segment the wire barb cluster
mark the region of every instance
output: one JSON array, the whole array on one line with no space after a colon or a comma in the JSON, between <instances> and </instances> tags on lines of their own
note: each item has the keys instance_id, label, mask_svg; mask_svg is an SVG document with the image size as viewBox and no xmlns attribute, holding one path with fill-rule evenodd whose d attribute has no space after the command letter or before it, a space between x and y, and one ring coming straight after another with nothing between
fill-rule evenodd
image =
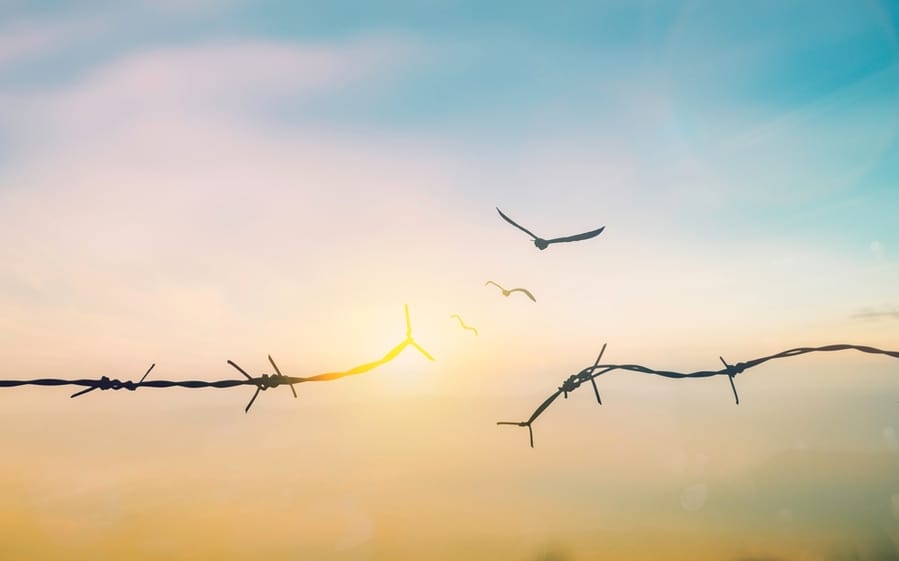
<instances>
[{"instance_id":1,"label":"wire barb cluster","mask_svg":"<svg viewBox=\"0 0 899 561\"><path fill-rule=\"evenodd\" d=\"M97 384L72 394L70 398L78 397L97 389L106 390L112 389L113 390L126 389L132 391L136 390L144 381L150 372L156 366L153 362L138 383L127 381L123 382L117 379L111 379L106 376L102 376L97 382Z\"/></svg>"},{"instance_id":2,"label":"wire barb cluster","mask_svg":"<svg viewBox=\"0 0 899 561\"><path fill-rule=\"evenodd\" d=\"M899 351L891 351L863 345L839 344L816 347L802 347L786 350L782 352L730 365L724 358L719 356L724 369L689 372L658 370L635 364L599 364L606 348L604 344L594 364L568 377L556 391L543 401L526 421L499 421L496 425L507 425L529 428L530 447L534 447L532 424L561 394L566 400L569 393L574 391L587 381L591 382L598 405L603 405L595 379L604 374L617 370L656 375L672 379L705 378L722 375L728 377L736 405L740 403L739 396L733 379L747 370L774 359L787 358L814 352L829 352L847 350L854 350L865 353L885 355L894 358L899 358Z\"/></svg>"},{"instance_id":3,"label":"wire barb cluster","mask_svg":"<svg viewBox=\"0 0 899 561\"><path fill-rule=\"evenodd\" d=\"M164 388L178 387L196 389L211 388L224 389L248 385L255 386L256 390L245 408L245 412L249 411L261 391L285 385L289 385L294 397L298 396L294 385L307 382L330 381L367 372L392 360L408 346L412 346L430 361L436 360L413 339L408 307L406 304L405 309L406 331L404 340L389 351L380 359L354 367L348 370L324 373L306 377L284 376L270 354L267 358L274 369L275 374L262 374L254 378L231 359L226 362L243 375L245 379L229 379L212 381L196 380L147 380L148 376L155 366L154 362L137 383L131 380L122 381L105 376L95 379L70 379L48 378L25 380L0 380L0 388L24 386L58 386L71 385L85 387L70 396L72 398L78 397L96 390L125 390L134 391L141 387Z\"/></svg>"}]
</instances>

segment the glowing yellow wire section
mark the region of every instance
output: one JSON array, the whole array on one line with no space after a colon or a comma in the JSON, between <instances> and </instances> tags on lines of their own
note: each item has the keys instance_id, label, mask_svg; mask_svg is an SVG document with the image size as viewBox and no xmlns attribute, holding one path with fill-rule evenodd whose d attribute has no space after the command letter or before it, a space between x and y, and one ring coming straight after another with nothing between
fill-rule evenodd
<instances>
[{"instance_id":1,"label":"glowing yellow wire section","mask_svg":"<svg viewBox=\"0 0 899 561\"><path fill-rule=\"evenodd\" d=\"M304 382L333 380L347 376L359 374L366 372L385 364L397 357L406 347L410 345L416 349L430 361L434 361L433 356L429 353L412 338L412 330L409 315L408 305L405 305L406 338L392 349L385 354L381 359L363 364L342 372L338 372L324 373L308 377L301 378Z\"/></svg>"}]
</instances>

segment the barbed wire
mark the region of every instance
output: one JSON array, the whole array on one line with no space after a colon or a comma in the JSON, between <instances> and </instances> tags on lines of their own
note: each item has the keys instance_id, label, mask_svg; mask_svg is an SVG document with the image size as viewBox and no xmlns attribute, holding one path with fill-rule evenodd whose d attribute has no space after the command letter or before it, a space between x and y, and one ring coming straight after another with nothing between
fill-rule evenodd
<instances>
[{"instance_id":1,"label":"barbed wire","mask_svg":"<svg viewBox=\"0 0 899 561\"><path fill-rule=\"evenodd\" d=\"M604 344L594 364L568 377L556 391L543 401L526 421L499 421L496 425L507 425L525 427L529 429L530 447L534 447L533 431L532 424L561 394L566 400L569 393L576 390L584 383L590 381L598 404L603 405L596 381L597 377L616 370L620 370L655 375L673 379L704 378L723 375L728 377L736 405L740 403L734 380L735 376L771 360L792 357L814 352L829 352L847 350L854 350L865 353L886 355L895 358L899 358L899 351L891 351L863 345L839 344L816 347L801 347L787 350L774 354L730 365L722 356L718 358L725 367L719 370L707 370L691 372L683 372L664 370L658 370L635 364L599 364L606 348Z\"/></svg>"},{"instance_id":2,"label":"barbed wire","mask_svg":"<svg viewBox=\"0 0 899 561\"><path fill-rule=\"evenodd\" d=\"M140 388L169 388L176 387L194 389L204 389L208 388L225 389L243 386L255 386L256 390L245 408L245 414L250 409L261 391L286 385L290 387L294 397L298 397L294 386L301 383L330 381L367 372L392 360L409 346L413 347L429 360L434 361L433 357L413 339L408 305L405 305L405 316L406 328L405 339L390 350L380 359L360 365L344 371L322 373L306 377L284 376L270 354L268 359L274 369L275 374L262 374L257 377L252 376L233 361L228 360L227 364L239 371L246 378L210 381L198 380L146 380L156 364L151 365L138 382L110 378L106 376L96 379L73 379L45 378L26 380L0 380L0 388L24 386L81 386L85 388L71 395L72 399L96 390L125 390L134 391Z\"/></svg>"}]
</instances>

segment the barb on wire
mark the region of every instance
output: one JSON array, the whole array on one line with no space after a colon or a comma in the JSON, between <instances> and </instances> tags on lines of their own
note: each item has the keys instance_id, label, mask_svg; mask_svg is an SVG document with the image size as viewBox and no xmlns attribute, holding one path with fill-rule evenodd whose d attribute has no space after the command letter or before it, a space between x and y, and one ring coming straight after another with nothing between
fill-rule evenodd
<instances>
[{"instance_id":1,"label":"barb on wire","mask_svg":"<svg viewBox=\"0 0 899 561\"><path fill-rule=\"evenodd\" d=\"M23 386L79 386L85 388L69 396L73 398L81 396L97 389L104 390L124 390L134 391L141 387L162 388L177 387L195 389L211 388L224 389L242 386L255 386L256 390L244 410L248 412L261 391L289 384L294 397L298 396L294 385L307 382L330 381L367 372L392 360L408 346L414 347L430 361L436 360L413 339L408 305L405 305L405 314L406 330L405 339L378 360L363 364L344 371L324 373L306 377L284 376L270 354L268 359L274 370L274 374L262 374L257 377L253 377L231 359L226 362L243 375L244 379L229 379L212 381L194 380L146 380L150 372L155 366L154 362L137 383L130 380L124 381L103 376L98 379L69 379L45 378L26 380L0 380L0 388Z\"/></svg>"},{"instance_id":2,"label":"barb on wire","mask_svg":"<svg viewBox=\"0 0 899 561\"><path fill-rule=\"evenodd\" d=\"M644 366L633 364L599 364L606 347L605 343L594 365L588 367L568 377L556 391L543 401L526 421L499 421L496 425L509 425L529 428L530 446L534 447L532 424L561 394L565 398L587 380L592 384L598 404L602 405L596 381L599 376L618 370L655 375L673 379L702 378L724 375L728 377L736 405L740 403L734 379L737 375L771 360L792 357L814 352L829 352L847 350L854 350L865 353L885 355L894 358L899 358L899 351L885 350L869 346L846 344L839 344L816 347L801 347L731 365L722 357L718 357L725 368L718 370L710 370L690 372L682 372L652 369Z\"/></svg>"},{"instance_id":3,"label":"barb on wire","mask_svg":"<svg viewBox=\"0 0 899 561\"><path fill-rule=\"evenodd\" d=\"M101 378L101 382L104 381L110 387L102 387L103 384L94 385L71 395L70 398L78 397L99 388L102 389L119 389L124 388L133 391L142 384L151 370L156 366L154 362L148 369L137 384L130 381L124 382L120 382L121 387L118 387L116 383L119 380L111 380L105 376Z\"/></svg>"}]
</instances>

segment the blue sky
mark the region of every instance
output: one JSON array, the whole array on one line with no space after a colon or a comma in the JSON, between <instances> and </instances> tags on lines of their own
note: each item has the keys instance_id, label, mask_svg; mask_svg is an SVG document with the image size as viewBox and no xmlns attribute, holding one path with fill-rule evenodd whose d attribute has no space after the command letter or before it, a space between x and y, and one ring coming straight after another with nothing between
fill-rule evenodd
<instances>
[{"instance_id":1,"label":"blue sky","mask_svg":"<svg viewBox=\"0 0 899 561\"><path fill-rule=\"evenodd\" d=\"M221 122L240 121L262 131L288 135L311 129L426 146L450 158L458 158L466 170L449 188L461 198L490 208L513 194L527 209L586 200L603 210L591 192L657 211L652 217L669 228L686 218L692 226L683 233L738 242L782 235L810 244L825 241L841 252L860 251L878 241L888 254L899 244L899 233L889 219L899 202L897 143L899 80L896 6L888 2L757 2L749 6L717 2L573 2L560 7L544 3L387 2L383 3L217 3L200 1L181 3L4 3L0 47L0 94L6 100L0 135L6 157L45 158L52 144L103 133L121 119L135 119L127 98L85 122L62 124L32 100L56 95L65 110L65 94L156 52L178 54L230 45L212 81L233 73L221 90L203 90L201 77L174 75L183 90L205 91L190 102L182 94L162 95L169 107L153 107L156 92L150 84L138 103L147 116L181 111L213 114ZM310 92L305 85L278 84L278 75L297 81L309 70L274 61L265 79L239 73L268 47L343 52L354 74ZM599 161L629 175L623 184L598 187L588 170ZM243 45L262 50L231 65Z\"/></svg>"},{"instance_id":2,"label":"blue sky","mask_svg":"<svg viewBox=\"0 0 899 561\"><path fill-rule=\"evenodd\" d=\"M355 252L405 242L404 233L424 226L414 244L435 263L471 261L460 269L478 278L492 251L502 251L493 206L550 230L586 229L602 223L613 240L607 264L595 260L569 279L607 274L636 258L636 276L692 279L697 298L711 290L730 303L734 289L750 297L737 300L757 312L760 322L782 320L784 301L805 300L808 314L844 318L861 309L893 309L899 229L899 50L896 7L887 2L585 2L558 7L546 3L5 3L0 25L0 191L7 199L6 235L20 238L29 218L76 237L29 239L37 247L13 249L23 271L38 252L76 260L86 250L104 272L124 253L153 249L199 263L218 253L239 255L272 273L293 274L277 257L333 271L354 261ZM347 228L310 245L292 243L292 238L328 231L322 219L339 208L344 221L369 226L361 240ZM121 224L130 196L170 220L164 237L151 217ZM157 263L173 285L196 282L190 270ZM401 281L409 262L373 284L397 286L397 295L415 282ZM681 299L677 282L649 288L661 302ZM110 249L103 240L125 227L133 244ZM520 274L530 270L530 254L518 254L510 261ZM16 290L34 293L33 281L12 275ZM759 270L749 279L727 280L725 271ZM395 220L373 217L370 208L393 209ZM770 317L748 303L755 298L770 302ZM244 216L243 237L234 237L233 221ZM481 246L483 255L472 262L469 248Z\"/></svg>"},{"instance_id":3,"label":"blue sky","mask_svg":"<svg viewBox=\"0 0 899 561\"><path fill-rule=\"evenodd\" d=\"M800 123L784 122L768 146L733 157L710 158L716 166L738 169L753 181L737 186L741 192L766 191L773 178L752 173L761 158L782 165L788 182L773 189L789 188L809 194L797 201L804 205L832 194L831 189L813 187L827 171L808 168L832 162L853 172L848 180L861 189L889 190L895 179L895 98L897 94L895 7L888 2L832 2L754 3L751 7L709 2L574 2L562 8L543 3L408 3L295 3L288 9L277 3L170 3L121 6L90 2L74 4L11 3L4 9L8 43L37 41L23 56L5 56L0 83L13 90L72 83L92 69L126 55L159 47L241 39L333 44L375 36L407 45L415 55L363 88L341 88L302 104L289 95L251 109L283 126L315 122L334 127L427 134L513 157L535 137L579 134L578 143L608 140L627 143L663 180L685 149L706 151L793 115ZM863 134L847 130L851 123L862 128ZM777 161L787 151L792 162Z\"/></svg>"}]
</instances>

